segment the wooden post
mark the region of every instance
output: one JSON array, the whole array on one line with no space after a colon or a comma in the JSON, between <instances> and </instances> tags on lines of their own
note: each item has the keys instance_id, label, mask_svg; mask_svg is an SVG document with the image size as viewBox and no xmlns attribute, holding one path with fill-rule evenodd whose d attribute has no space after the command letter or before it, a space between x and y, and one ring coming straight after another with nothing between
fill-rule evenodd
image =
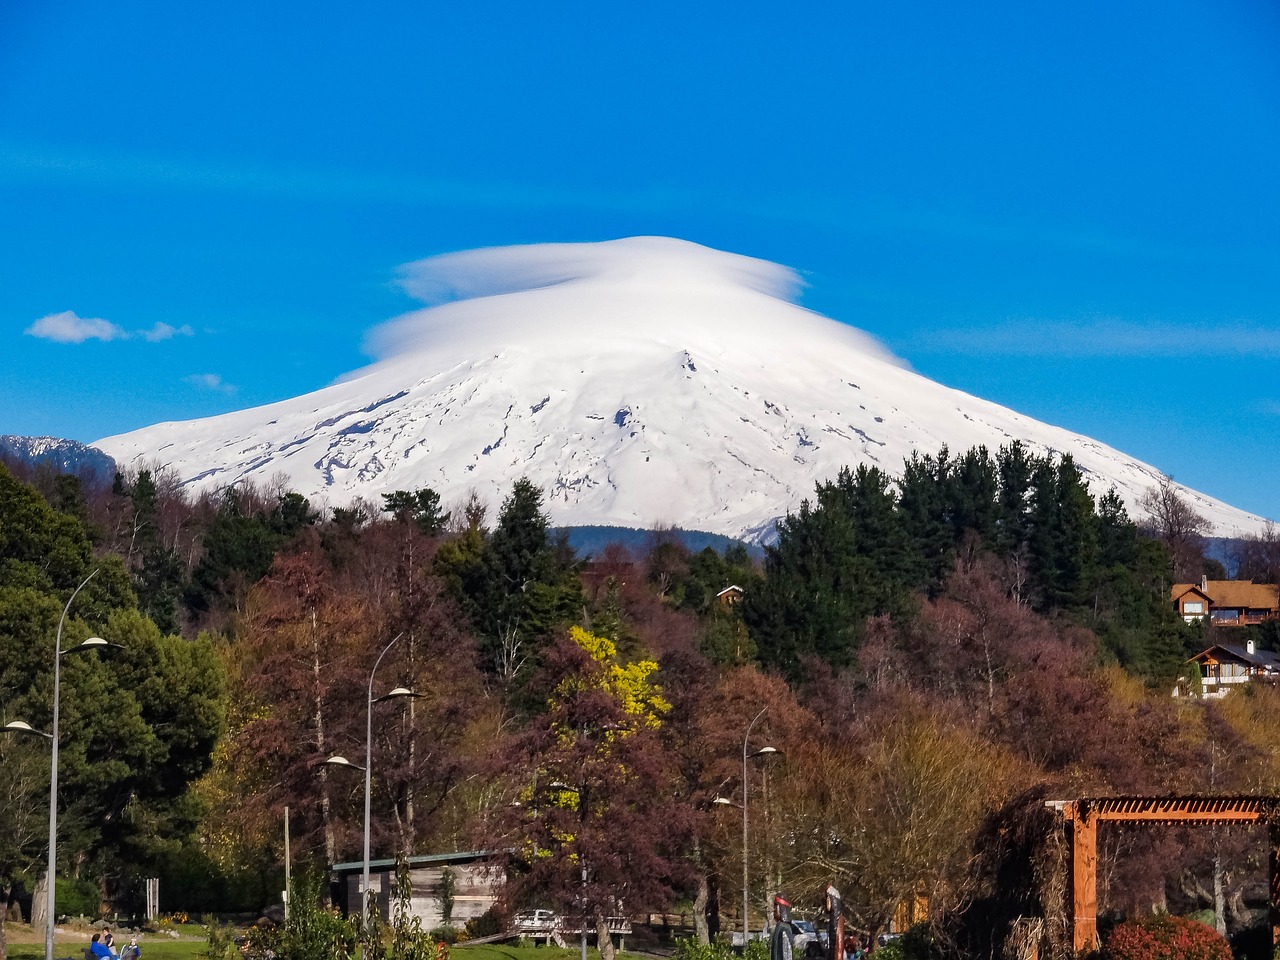
<instances>
[{"instance_id":1,"label":"wooden post","mask_svg":"<svg viewBox=\"0 0 1280 960\"><path fill-rule=\"evenodd\" d=\"M1268 823L1269 853L1268 861L1269 885L1269 920L1271 929L1273 948L1280 946L1280 822L1271 819Z\"/></svg>"},{"instance_id":2,"label":"wooden post","mask_svg":"<svg viewBox=\"0 0 1280 960\"><path fill-rule=\"evenodd\" d=\"M288 921L290 910L291 884L290 823L289 808L286 804L284 808L284 851L285 887L283 899L284 917Z\"/></svg>"},{"instance_id":3,"label":"wooden post","mask_svg":"<svg viewBox=\"0 0 1280 960\"><path fill-rule=\"evenodd\" d=\"M1097 945L1096 898L1096 832L1097 822L1087 806L1074 803L1070 805L1069 814L1072 826L1072 906L1073 948L1078 953L1095 949Z\"/></svg>"}]
</instances>

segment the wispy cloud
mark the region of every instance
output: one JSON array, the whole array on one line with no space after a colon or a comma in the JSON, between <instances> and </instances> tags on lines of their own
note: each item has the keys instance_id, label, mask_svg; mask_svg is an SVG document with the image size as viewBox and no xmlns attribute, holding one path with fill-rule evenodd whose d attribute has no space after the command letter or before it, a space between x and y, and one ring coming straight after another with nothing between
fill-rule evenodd
<instances>
[{"instance_id":1,"label":"wispy cloud","mask_svg":"<svg viewBox=\"0 0 1280 960\"><path fill-rule=\"evenodd\" d=\"M1269 357L1280 357L1280 330L1245 322L1211 325L1140 324L1117 319L1103 319L1077 323L1028 319L990 326L927 331L912 338L912 351L954 353L978 356L1110 357L1183 356L1193 350L1198 355Z\"/></svg>"},{"instance_id":2,"label":"wispy cloud","mask_svg":"<svg viewBox=\"0 0 1280 960\"><path fill-rule=\"evenodd\" d=\"M182 379L186 382L201 389L230 394L236 392L237 387L224 382L219 374L210 373L188 375Z\"/></svg>"},{"instance_id":3,"label":"wispy cloud","mask_svg":"<svg viewBox=\"0 0 1280 960\"><path fill-rule=\"evenodd\" d=\"M164 322L158 322L148 330L139 331L135 335L149 342L158 342L171 339L176 336L192 336L195 331L188 325L176 327Z\"/></svg>"},{"instance_id":4,"label":"wispy cloud","mask_svg":"<svg viewBox=\"0 0 1280 960\"><path fill-rule=\"evenodd\" d=\"M929 206L889 195L820 191L783 187L743 195L660 183L641 189L592 188L563 182L529 179L508 181L395 175L386 171L254 164L229 160L211 162L178 155L73 150L0 138L0 174L43 179L66 179L92 183L126 183L262 196L451 209L543 210L562 208L618 213L670 214L683 211L727 214L737 219L746 211L759 220L837 230L840 234L880 237L887 231L915 236L922 233L1001 245L1021 245L1031 240L1063 249L1203 261L1207 250L1172 247L1141 238L1107 232L1087 222L1048 230L1040 221L1021 223L974 216L968 210ZM1211 248L1208 252L1239 257L1242 253Z\"/></svg>"},{"instance_id":5,"label":"wispy cloud","mask_svg":"<svg viewBox=\"0 0 1280 960\"><path fill-rule=\"evenodd\" d=\"M99 318L82 318L72 311L63 311L59 313L44 316L29 326L23 333L38 338L66 344L78 344L90 340L108 341L138 339L153 343L171 339L176 336L191 336L195 333L189 325L176 326L163 322L158 322L148 329L130 332L115 323Z\"/></svg>"},{"instance_id":6,"label":"wispy cloud","mask_svg":"<svg viewBox=\"0 0 1280 960\"><path fill-rule=\"evenodd\" d=\"M47 315L36 321L24 331L28 335L61 343L80 343L92 339L104 341L127 339L129 334L118 325L100 318L81 318L71 311L64 311L59 313Z\"/></svg>"}]
</instances>

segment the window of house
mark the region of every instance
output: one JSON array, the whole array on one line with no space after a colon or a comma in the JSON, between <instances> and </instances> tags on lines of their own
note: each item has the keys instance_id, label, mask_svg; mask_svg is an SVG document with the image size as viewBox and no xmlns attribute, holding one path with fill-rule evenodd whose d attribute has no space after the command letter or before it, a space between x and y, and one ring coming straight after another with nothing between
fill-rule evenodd
<instances>
[{"instance_id":1,"label":"window of house","mask_svg":"<svg viewBox=\"0 0 1280 960\"><path fill-rule=\"evenodd\" d=\"M1183 605L1183 611L1187 614L1204 614L1204 605L1203 601L1186 601Z\"/></svg>"}]
</instances>

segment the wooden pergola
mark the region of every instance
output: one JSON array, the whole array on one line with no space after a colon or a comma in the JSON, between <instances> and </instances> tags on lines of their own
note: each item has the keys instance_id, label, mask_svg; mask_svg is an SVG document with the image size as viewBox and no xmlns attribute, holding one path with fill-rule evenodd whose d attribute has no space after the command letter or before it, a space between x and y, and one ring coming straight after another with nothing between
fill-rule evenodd
<instances>
[{"instance_id":1,"label":"wooden pergola","mask_svg":"<svg viewBox=\"0 0 1280 960\"><path fill-rule=\"evenodd\" d=\"M1280 945L1280 796L1199 796L1194 797L1113 797L1046 802L1048 806L1059 813L1068 827L1071 839L1071 892L1070 913L1074 949L1077 953L1098 947L1096 879L1097 859L1097 825L1101 822L1142 823L1158 825L1268 824L1269 915L1273 944Z\"/></svg>"}]
</instances>

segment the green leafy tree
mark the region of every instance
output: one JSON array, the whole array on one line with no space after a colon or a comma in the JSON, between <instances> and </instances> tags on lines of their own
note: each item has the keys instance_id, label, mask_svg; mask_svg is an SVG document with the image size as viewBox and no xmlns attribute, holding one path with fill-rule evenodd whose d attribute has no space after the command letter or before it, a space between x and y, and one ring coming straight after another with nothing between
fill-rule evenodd
<instances>
[{"instance_id":1,"label":"green leafy tree","mask_svg":"<svg viewBox=\"0 0 1280 960\"><path fill-rule=\"evenodd\" d=\"M545 707L514 748L533 762L517 774L527 784L520 807L508 807L504 847L510 850L514 899L523 902L549 902L567 911L584 912L595 920L603 957L613 956L606 920L624 911L659 908L671 901L686 871L684 851L690 828L690 810L674 798L674 756L663 740L664 718L671 708L658 682L657 664L647 660L623 661L611 641L576 627L550 650L539 681L545 685Z\"/></svg>"},{"instance_id":2,"label":"green leafy tree","mask_svg":"<svg viewBox=\"0 0 1280 960\"><path fill-rule=\"evenodd\" d=\"M65 859L116 887L119 879L111 864L135 862L157 837L147 834L154 825L166 831L182 830L193 822L160 814L183 796L190 781L201 773L220 730L221 667L210 645L163 634L137 610L130 579L119 557L91 557L84 524L52 509L36 492L0 469L0 616L0 699L8 719L23 719L42 730L51 724L54 642L63 608L75 587L96 570L73 604L61 638L65 650L94 633L122 646L109 655L67 654L62 661L60 752L60 852ZM16 869L25 853L20 849L9 856L8 869ZM0 765L0 782L12 771Z\"/></svg>"}]
</instances>

